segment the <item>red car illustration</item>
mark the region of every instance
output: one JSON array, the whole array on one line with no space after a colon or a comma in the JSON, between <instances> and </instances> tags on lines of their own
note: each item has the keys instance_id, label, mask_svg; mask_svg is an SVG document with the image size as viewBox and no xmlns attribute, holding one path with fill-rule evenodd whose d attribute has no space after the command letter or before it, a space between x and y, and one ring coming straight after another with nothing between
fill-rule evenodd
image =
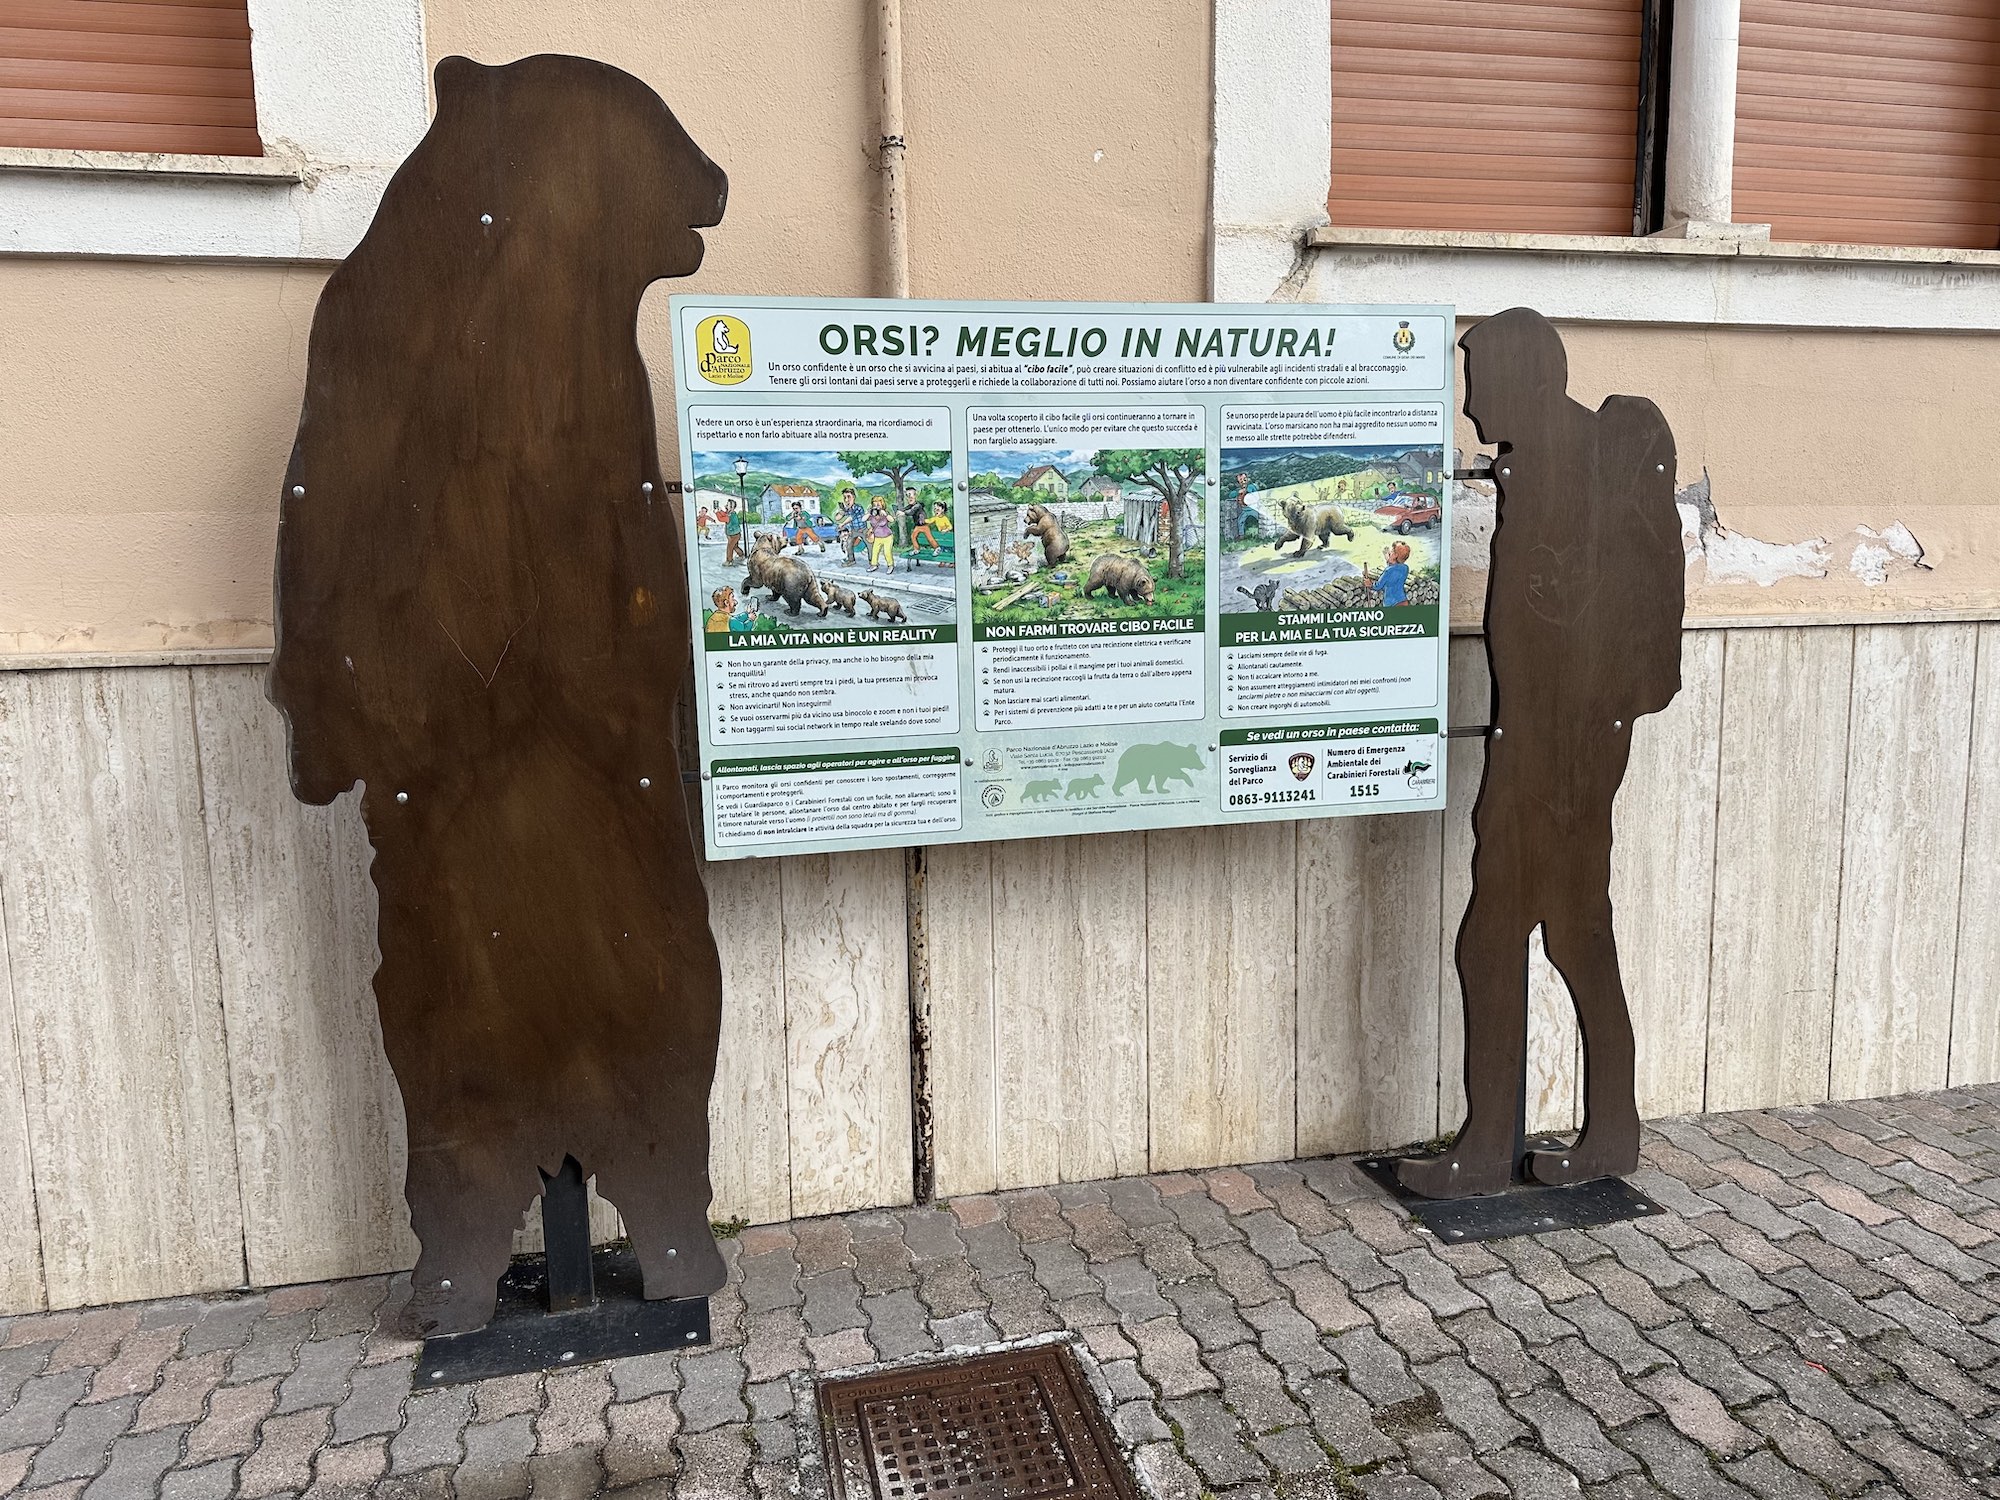
<instances>
[{"instance_id":1,"label":"red car illustration","mask_svg":"<svg viewBox=\"0 0 2000 1500\"><path fill-rule=\"evenodd\" d=\"M1414 528L1440 522L1442 513L1440 502L1435 498L1426 495L1397 492L1389 496L1374 512L1384 526L1401 535L1406 535Z\"/></svg>"}]
</instances>

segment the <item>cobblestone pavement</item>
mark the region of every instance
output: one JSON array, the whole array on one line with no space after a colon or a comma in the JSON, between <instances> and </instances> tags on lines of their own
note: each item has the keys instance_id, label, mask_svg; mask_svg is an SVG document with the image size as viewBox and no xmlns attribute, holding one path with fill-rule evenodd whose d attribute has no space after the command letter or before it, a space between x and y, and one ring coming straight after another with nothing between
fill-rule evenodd
<instances>
[{"instance_id":1,"label":"cobblestone pavement","mask_svg":"<svg viewBox=\"0 0 2000 1500\"><path fill-rule=\"evenodd\" d=\"M1879 1497L2000 1495L2000 1086L1883 1101L1664 1121L1650 1132L1638 1185L1669 1209L1662 1218L1480 1245L1445 1245L1420 1232L1345 1162L1324 1160L1068 1186L751 1229L729 1243L730 1284L715 1298L713 1348L411 1394L414 1346L376 1331L407 1283L386 1277L0 1321L0 1489L50 1497L397 1496L774 1496L798 1490L793 1375L1071 1329L1098 1364L1141 1477L1160 1500L1215 1496Z\"/></svg>"}]
</instances>

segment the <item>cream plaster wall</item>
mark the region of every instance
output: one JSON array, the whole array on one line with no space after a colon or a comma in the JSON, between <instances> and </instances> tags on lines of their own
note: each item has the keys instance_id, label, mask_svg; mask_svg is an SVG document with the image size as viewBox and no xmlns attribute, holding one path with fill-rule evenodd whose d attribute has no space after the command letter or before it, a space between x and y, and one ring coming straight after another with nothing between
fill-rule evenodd
<instances>
[{"instance_id":1,"label":"cream plaster wall","mask_svg":"<svg viewBox=\"0 0 2000 1500\"><path fill-rule=\"evenodd\" d=\"M324 267L0 258L0 655L268 644L276 487L296 419L307 329ZM918 295L1185 300L1206 296L1210 229L1210 31L1205 9L1174 0L1116 0L1082 27L1063 7L916 6L905 17L913 286ZM1716 615L1988 608L2000 600L2000 511L1983 457L1984 394L2000 385L2000 336L1573 323L1573 393L1593 403L1611 390L1652 394L1675 425L1684 482L1710 469L1720 515L1742 534L1778 544L1828 539L1830 577L1696 588L1696 611ZM689 290L865 295L882 289L881 223L877 202L873 4L863 0L755 5L699 0L670 14L639 0L557 7L430 0L428 52L502 61L538 49L602 56L651 80L732 178L731 205ZM1858 523L1881 529L1902 520L1926 547L1930 571L1899 567L1888 587L1867 588L1845 566ZM651 293L641 319L663 417L671 409L665 285Z\"/></svg>"},{"instance_id":2,"label":"cream plaster wall","mask_svg":"<svg viewBox=\"0 0 2000 1500\"><path fill-rule=\"evenodd\" d=\"M268 644L277 487L296 420L307 331L324 269L0 258L0 655ZM1083 27L1067 7L912 6L904 29L914 289L918 295L1190 301L1206 295L1210 48L1207 10L1176 0L1107 0ZM580 4L431 0L425 12L431 61L457 51L491 63L551 49L597 56L647 78L732 179L730 207L699 276L670 290L863 295L882 290L873 4L863 0ZM646 301L641 334L655 375L664 446L672 448L665 285Z\"/></svg>"}]
</instances>

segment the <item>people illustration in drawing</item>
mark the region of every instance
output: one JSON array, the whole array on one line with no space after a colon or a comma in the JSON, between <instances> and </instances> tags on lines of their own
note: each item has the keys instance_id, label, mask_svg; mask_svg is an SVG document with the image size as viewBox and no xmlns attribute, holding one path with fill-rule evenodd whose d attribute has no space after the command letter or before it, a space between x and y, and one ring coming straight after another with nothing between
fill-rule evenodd
<instances>
[{"instance_id":1,"label":"people illustration in drawing","mask_svg":"<svg viewBox=\"0 0 2000 1500\"><path fill-rule=\"evenodd\" d=\"M1453 1197L1505 1190L1522 1172L1538 1183L1559 1184L1630 1172L1638 1163L1639 1127L1634 1094L1634 1039L1618 962L1609 892L1613 802L1625 772L1635 719L1666 708L1679 689L1684 577L1672 434L1657 407L1644 398L1613 396L1594 412L1566 396L1566 355L1557 329L1533 310L1516 309L1485 319L1464 335L1466 410L1483 441L1497 443L1498 526L1493 538L1484 628L1494 693L1487 760L1474 815L1473 893L1457 941L1457 966L1464 997L1467 1114L1451 1150L1397 1164L1402 1185L1423 1197ZM1572 1148L1523 1153L1529 938L1537 925L1578 1011L1584 1050L1585 1126Z\"/></svg>"},{"instance_id":2,"label":"people illustration in drawing","mask_svg":"<svg viewBox=\"0 0 2000 1500\"><path fill-rule=\"evenodd\" d=\"M884 501L878 498L872 502L866 523L866 533L868 540L868 572L875 572L879 564L884 571L893 571L894 563L893 549L895 537L895 527Z\"/></svg>"},{"instance_id":3,"label":"people illustration in drawing","mask_svg":"<svg viewBox=\"0 0 2000 1500\"><path fill-rule=\"evenodd\" d=\"M1364 569L1362 581L1377 593L1380 605L1385 608L1400 607L1406 604L1411 550L1409 543L1398 541L1384 549L1384 569L1378 574L1371 574Z\"/></svg>"}]
</instances>

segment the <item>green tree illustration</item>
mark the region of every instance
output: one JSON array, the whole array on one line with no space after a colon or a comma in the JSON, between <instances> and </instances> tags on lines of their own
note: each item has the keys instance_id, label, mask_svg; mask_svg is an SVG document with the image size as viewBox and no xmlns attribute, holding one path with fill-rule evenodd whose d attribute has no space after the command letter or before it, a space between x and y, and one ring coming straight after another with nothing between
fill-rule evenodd
<instances>
[{"instance_id":1,"label":"green tree illustration","mask_svg":"<svg viewBox=\"0 0 2000 1500\"><path fill-rule=\"evenodd\" d=\"M1205 472L1204 450L1172 449L1146 450L1101 450L1094 455L1093 465L1097 472L1120 482L1134 482L1154 490L1169 506L1168 577L1183 577L1182 535L1189 518L1189 499L1194 483Z\"/></svg>"},{"instance_id":2,"label":"green tree illustration","mask_svg":"<svg viewBox=\"0 0 2000 1500\"><path fill-rule=\"evenodd\" d=\"M906 545L903 494L907 477L912 473L927 474L947 466L950 455L945 451L868 451L841 451L837 457L855 478L864 479L877 474L888 477L891 484L890 511L895 523L898 545Z\"/></svg>"}]
</instances>

